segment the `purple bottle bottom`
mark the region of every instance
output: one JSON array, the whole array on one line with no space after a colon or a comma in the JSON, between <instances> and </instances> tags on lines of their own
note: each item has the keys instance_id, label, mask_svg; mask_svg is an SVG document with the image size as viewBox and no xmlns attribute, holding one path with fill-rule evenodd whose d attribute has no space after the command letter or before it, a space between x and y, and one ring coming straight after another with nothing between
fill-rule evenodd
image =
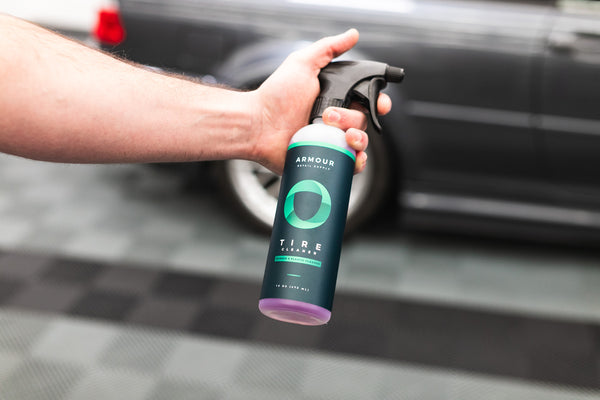
<instances>
[{"instance_id":1,"label":"purple bottle bottom","mask_svg":"<svg viewBox=\"0 0 600 400\"><path fill-rule=\"evenodd\" d=\"M326 324L330 320L331 312L325 308L311 304L294 300L274 298L259 299L259 310L265 315L269 317L280 321L303 325L307 325L314 326Z\"/></svg>"}]
</instances>

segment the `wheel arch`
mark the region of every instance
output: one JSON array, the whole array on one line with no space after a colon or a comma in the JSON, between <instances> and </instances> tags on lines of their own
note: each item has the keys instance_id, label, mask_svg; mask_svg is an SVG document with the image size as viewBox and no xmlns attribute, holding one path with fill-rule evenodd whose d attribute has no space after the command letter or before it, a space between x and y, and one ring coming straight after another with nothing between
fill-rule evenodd
<instances>
[{"instance_id":1,"label":"wheel arch","mask_svg":"<svg viewBox=\"0 0 600 400\"><path fill-rule=\"evenodd\" d=\"M238 89L256 89L267 77L271 75L290 53L308 46L312 42L300 40L267 40L245 46L234 53L224 62L217 76L217 81ZM406 150L411 147L408 141L411 135L405 133L413 130L408 113L409 104L401 85L389 85L385 90L392 100L392 111L387 115L383 117L383 129L381 137L370 127L368 132L371 140L381 140L385 143L393 173L394 184L399 190L403 177L402 171L406 166L406 159L410 157L410 153ZM352 49L337 59L352 60L369 59L369 57L359 50Z\"/></svg>"},{"instance_id":2,"label":"wheel arch","mask_svg":"<svg viewBox=\"0 0 600 400\"><path fill-rule=\"evenodd\" d=\"M239 89L254 89L263 81L274 72L290 53L306 46L309 42L301 41L273 40L267 40L247 45L239 49L227 58L221 66L216 76L218 82Z\"/></svg>"},{"instance_id":3,"label":"wheel arch","mask_svg":"<svg viewBox=\"0 0 600 400\"><path fill-rule=\"evenodd\" d=\"M272 74L291 52L305 47L311 43L304 41L270 40L245 46L234 53L223 63L216 77L218 82L239 89L252 90L259 86L266 78ZM389 85L385 91L391 98L394 105L391 113L384 117L383 126L384 130L381 136L369 129L372 151L384 149L386 156L386 167L390 175L382 174L381 178L387 181L379 184L389 185L380 205L387 201L394 201L397 197L397 191L401 188L400 184L402 174L400 170L403 166L403 162L401 158L403 146L402 133L406 124L406 114L404 97L401 90L395 85ZM338 59L352 60L369 59L369 57L357 50L353 49ZM224 166L219 163L216 167L222 182ZM364 209L365 215L373 215L376 211ZM361 226L365 219L357 218L356 225ZM354 226L347 226L349 232L354 230Z\"/></svg>"}]
</instances>

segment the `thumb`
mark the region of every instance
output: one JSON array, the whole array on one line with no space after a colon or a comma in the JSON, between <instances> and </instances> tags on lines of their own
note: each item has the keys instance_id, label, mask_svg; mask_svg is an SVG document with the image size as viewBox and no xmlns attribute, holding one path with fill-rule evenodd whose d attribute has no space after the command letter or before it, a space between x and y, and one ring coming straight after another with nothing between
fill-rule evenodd
<instances>
[{"instance_id":1,"label":"thumb","mask_svg":"<svg viewBox=\"0 0 600 400\"><path fill-rule=\"evenodd\" d=\"M346 52L355 46L359 38L359 34L357 30L353 28L341 34L320 39L304 49L299 51L298 55L310 63L313 68L320 70L328 64L335 58Z\"/></svg>"}]
</instances>

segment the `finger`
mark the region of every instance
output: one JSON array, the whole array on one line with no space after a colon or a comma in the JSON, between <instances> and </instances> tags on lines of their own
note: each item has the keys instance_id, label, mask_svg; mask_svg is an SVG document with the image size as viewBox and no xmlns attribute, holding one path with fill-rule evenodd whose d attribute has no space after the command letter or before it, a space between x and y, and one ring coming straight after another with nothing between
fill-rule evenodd
<instances>
[{"instance_id":1,"label":"finger","mask_svg":"<svg viewBox=\"0 0 600 400\"><path fill-rule=\"evenodd\" d=\"M391 99L388 95L384 93L380 93L377 103L377 110L379 115L384 115L390 112L392 107L392 103Z\"/></svg>"},{"instance_id":2,"label":"finger","mask_svg":"<svg viewBox=\"0 0 600 400\"><path fill-rule=\"evenodd\" d=\"M331 62L335 58L349 50L358 42L359 34L356 29L350 29L347 31L338 35L326 37L321 39L297 53L297 55L311 61L316 69L321 69Z\"/></svg>"},{"instance_id":3,"label":"finger","mask_svg":"<svg viewBox=\"0 0 600 400\"><path fill-rule=\"evenodd\" d=\"M357 153L355 166L354 173L356 174L361 172L365 169L367 161L367 155L364 151L360 151L362 152Z\"/></svg>"},{"instance_id":4,"label":"finger","mask_svg":"<svg viewBox=\"0 0 600 400\"><path fill-rule=\"evenodd\" d=\"M327 124L346 131L351 128L355 128L363 130L367 129L367 120L366 115L362 112L354 110L336 107L328 107L323 114L323 121Z\"/></svg>"},{"instance_id":5,"label":"finger","mask_svg":"<svg viewBox=\"0 0 600 400\"><path fill-rule=\"evenodd\" d=\"M390 112L392 107L392 102L390 97L386 94L380 92L378 99L377 105L377 109L378 115L384 115ZM349 107L351 109L360 111L364 113L370 112L367 108L358 102L352 102Z\"/></svg>"},{"instance_id":6,"label":"finger","mask_svg":"<svg viewBox=\"0 0 600 400\"><path fill-rule=\"evenodd\" d=\"M365 151L368 145L368 140L369 142L368 136L365 132L354 128L350 128L346 133L346 141L352 148L358 152Z\"/></svg>"}]
</instances>

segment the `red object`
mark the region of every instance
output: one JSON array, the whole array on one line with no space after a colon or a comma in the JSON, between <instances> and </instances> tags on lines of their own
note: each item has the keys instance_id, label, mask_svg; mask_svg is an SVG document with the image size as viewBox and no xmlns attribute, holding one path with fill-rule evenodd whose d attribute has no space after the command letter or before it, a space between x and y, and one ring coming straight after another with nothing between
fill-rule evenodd
<instances>
[{"instance_id":1,"label":"red object","mask_svg":"<svg viewBox=\"0 0 600 400\"><path fill-rule=\"evenodd\" d=\"M109 9L103 9L99 11L97 23L94 30L95 37L102 43L110 45L116 45L120 43L125 39L126 33L118 9L111 8Z\"/></svg>"}]
</instances>

